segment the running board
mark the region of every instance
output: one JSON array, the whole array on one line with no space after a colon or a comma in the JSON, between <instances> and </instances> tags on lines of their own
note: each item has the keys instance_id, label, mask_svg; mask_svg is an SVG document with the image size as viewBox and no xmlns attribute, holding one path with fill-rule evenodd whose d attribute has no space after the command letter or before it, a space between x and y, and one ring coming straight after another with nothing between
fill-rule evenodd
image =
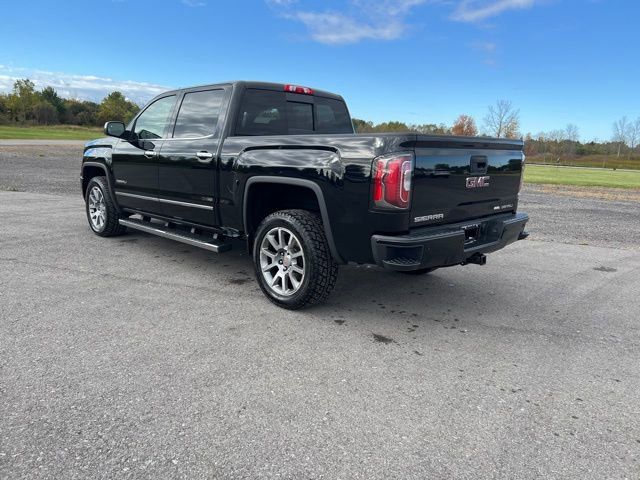
<instances>
[{"instance_id":1,"label":"running board","mask_svg":"<svg viewBox=\"0 0 640 480\"><path fill-rule=\"evenodd\" d=\"M180 231L161 224L155 223L148 221L132 219L119 219L120 224L129 228L141 231L194 246L208 250L217 253L221 253L230 250L233 246L229 243L225 243L204 237L194 233L190 233L186 231Z\"/></svg>"}]
</instances>

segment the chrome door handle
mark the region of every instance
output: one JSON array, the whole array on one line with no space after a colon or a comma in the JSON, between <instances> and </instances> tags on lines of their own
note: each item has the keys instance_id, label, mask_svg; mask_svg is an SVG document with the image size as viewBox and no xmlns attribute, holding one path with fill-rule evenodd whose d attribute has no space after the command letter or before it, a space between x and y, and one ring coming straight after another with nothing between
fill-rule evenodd
<instances>
[{"instance_id":1,"label":"chrome door handle","mask_svg":"<svg viewBox=\"0 0 640 480\"><path fill-rule=\"evenodd\" d=\"M213 157L213 153L211 153L204 151L200 151L196 153L197 158L202 159L200 160L212 159Z\"/></svg>"},{"instance_id":2,"label":"chrome door handle","mask_svg":"<svg viewBox=\"0 0 640 480\"><path fill-rule=\"evenodd\" d=\"M157 156L158 155L156 151L151 150L147 150L144 152L144 156L148 158L153 158Z\"/></svg>"}]
</instances>

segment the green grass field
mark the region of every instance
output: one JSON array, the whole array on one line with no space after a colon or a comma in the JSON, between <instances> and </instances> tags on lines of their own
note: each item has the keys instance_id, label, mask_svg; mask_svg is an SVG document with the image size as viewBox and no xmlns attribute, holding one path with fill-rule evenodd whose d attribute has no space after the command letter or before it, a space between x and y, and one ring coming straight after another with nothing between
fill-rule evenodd
<instances>
[{"instance_id":1,"label":"green grass field","mask_svg":"<svg viewBox=\"0 0 640 480\"><path fill-rule=\"evenodd\" d=\"M527 165L525 171L525 182L536 184L549 184L583 186L597 186L617 188L640 189L640 171L616 171L608 169L566 168L549 166L531 165Z\"/></svg>"},{"instance_id":2,"label":"green grass field","mask_svg":"<svg viewBox=\"0 0 640 480\"><path fill-rule=\"evenodd\" d=\"M616 155L588 155L562 158L556 163L550 155L545 156L539 155L527 156L527 161L531 164L542 164L554 166L569 166L620 169L636 169L640 170L640 158L636 155L630 158L625 153L619 157Z\"/></svg>"},{"instance_id":3,"label":"green grass field","mask_svg":"<svg viewBox=\"0 0 640 480\"><path fill-rule=\"evenodd\" d=\"M93 128L67 125L55 126L37 126L23 127L4 125L0 125L0 139L48 139L67 140L88 140L103 136L101 128Z\"/></svg>"}]
</instances>

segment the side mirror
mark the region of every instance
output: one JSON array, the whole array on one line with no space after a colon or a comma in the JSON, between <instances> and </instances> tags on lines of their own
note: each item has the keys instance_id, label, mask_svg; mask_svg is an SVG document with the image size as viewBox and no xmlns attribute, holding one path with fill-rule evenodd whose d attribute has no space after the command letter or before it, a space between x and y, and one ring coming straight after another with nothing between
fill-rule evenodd
<instances>
[{"instance_id":1,"label":"side mirror","mask_svg":"<svg viewBox=\"0 0 640 480\"><path fill-rule=\"evenodd\" d=\"M122 138L126 130L125 126L123 122L114 121L110 121L105 123L104 128L104 133L109 136L120 138Z\"/></svg>"}]
</instances>

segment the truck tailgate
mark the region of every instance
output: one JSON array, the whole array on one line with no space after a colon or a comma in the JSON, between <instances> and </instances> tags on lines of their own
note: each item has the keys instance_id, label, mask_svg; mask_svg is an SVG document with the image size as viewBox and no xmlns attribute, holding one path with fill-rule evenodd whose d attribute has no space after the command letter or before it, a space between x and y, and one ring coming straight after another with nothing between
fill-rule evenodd
<instances>
[{"instance_id":1,"label":"truck tailgate","mask_svg":"<svg viewBox=\"0 0 640 480\"><path fill-rule=\"evenodd\" d=\"M510 142L480 139L470 139L450 140L446 142L422 141L419 135L415 145L415 166L413 180L411 207L411 227L462 221L493 214L516 211L524 159L521 142L517 141Z\"/></svg>"}]
</instances>

